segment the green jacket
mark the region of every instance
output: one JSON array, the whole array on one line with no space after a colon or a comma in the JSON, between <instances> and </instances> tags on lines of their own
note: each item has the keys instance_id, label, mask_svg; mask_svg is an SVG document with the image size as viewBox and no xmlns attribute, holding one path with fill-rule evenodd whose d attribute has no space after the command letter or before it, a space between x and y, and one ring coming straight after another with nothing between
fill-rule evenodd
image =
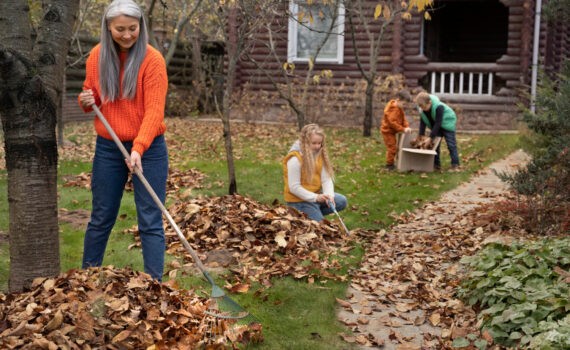
<instances>
[{"instance_id":1,"label":"green jacket","mask_svg":"<svg viewBox=\"0 0 570 350\"><path fill-rule=\"evenodd\" d=\"M433 120L435 121L436 117L436 110L440 105L444 107L444 112L441 127L442 128L448 131L456 131L456 126L457 118L455 112L448 106L444 103L440 101L438 97L434 95L430 95L431 105L430 113ZM420 115L423 122L431 129L433 128L428 118L424 111L421 111Z\"/></svg>"}]
</instances>

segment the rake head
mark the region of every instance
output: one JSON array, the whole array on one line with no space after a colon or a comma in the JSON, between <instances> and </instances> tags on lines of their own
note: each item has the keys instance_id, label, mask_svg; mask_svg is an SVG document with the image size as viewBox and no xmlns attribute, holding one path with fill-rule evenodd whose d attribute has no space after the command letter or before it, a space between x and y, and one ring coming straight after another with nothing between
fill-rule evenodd
<instances>
[{"instance_id":1,"label":"rake head","mask_svg":"<svg viewBox=\"0 0 570 350\"><path fill-rule=\"evenodd\" d=\"M233 344L238 343L249 344L263 341L262 326L259 320L253 315L228 296L222 289L215 284L212 284L209 308L205 311L207 324L207 329L205 333L207 336L207 344L211 345L229 342ZM206 277L209 281L213 281L208 273Z\"/></svg>"}]
</instances>

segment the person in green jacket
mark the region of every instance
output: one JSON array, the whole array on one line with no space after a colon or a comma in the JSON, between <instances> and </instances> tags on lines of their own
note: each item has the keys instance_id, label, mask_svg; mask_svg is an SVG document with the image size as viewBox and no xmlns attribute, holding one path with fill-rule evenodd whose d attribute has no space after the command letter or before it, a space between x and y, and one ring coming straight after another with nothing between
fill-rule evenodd
<instances>
[{"instance_id":1,"label":"person in green jacket","mask_svg":"<svg viewBox=\"0 0 570 350\"><path fill-rule=\"evenodd\" d=\"M438 97L425 92L421 92L416 96L415 101L420 110L420 119L419 136L425 136L426 126L431 130L429 137L433 140L436 137L442 137L445 139L449 152L451 160L451 165L452 169L457 169L460 164L457 147L456 134L456 126L457 118L455 113L452 108L440 101ZM436 150L437 153L434 160L434 165L435 169L441 169L440 154L440 145Z\"/></svg>"}]
</instances>

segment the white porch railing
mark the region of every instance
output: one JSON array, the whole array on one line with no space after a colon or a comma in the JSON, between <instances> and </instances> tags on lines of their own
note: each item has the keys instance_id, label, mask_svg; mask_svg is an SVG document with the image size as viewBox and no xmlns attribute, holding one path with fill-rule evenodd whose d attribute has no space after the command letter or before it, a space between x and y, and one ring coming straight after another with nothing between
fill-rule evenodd
<instances>
[{"instance_id":1,"label":"white porch railing","mask_svg":"<svg viewBox=\"0 0 570 350\"><path fill-rule=\"evenodd\" d=\"M491 64L483 63L479 64L475 63L428 63L430 93L435 94L462 95L492 96L494 91L494 78L497 71L497 65L492 63Z\"/></svg>"}]
</instances>

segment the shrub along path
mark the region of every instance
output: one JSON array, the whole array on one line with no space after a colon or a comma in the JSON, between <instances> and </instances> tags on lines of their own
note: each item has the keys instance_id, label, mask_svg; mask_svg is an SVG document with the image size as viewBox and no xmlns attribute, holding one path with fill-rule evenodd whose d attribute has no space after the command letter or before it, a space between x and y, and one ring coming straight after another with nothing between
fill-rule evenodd
<instances>
[{"instance_id":1,"label":"shrub along path","mask_svg":"<svg viewBox=\"0 0 570 350\"><path fill-rule=\"evenodd\" d=\"M352 282L344 300L337 300L341 306L338 317L353 333L347 332L342 335L346 341L370 348L405 350L416 349L448 349L453 341L456 345L486 341L489 345L493 340L486 334L479 334L476 325L476 316L472 309L454 297L453 292L459 281L461 269L458 263L461 256L474 254L487 242L505 236L506 225L502 225L495 209L498 203L512 195L505 184L495 174L492 169L502 172L514 171L528 161L528 155L519 150L475 175L470 181L443 195L439 201L428 203L418 210L401 218L398 223L386 232L382 232L368 245L361 265L352 274Z\"/></svg>"}]
</instances>

